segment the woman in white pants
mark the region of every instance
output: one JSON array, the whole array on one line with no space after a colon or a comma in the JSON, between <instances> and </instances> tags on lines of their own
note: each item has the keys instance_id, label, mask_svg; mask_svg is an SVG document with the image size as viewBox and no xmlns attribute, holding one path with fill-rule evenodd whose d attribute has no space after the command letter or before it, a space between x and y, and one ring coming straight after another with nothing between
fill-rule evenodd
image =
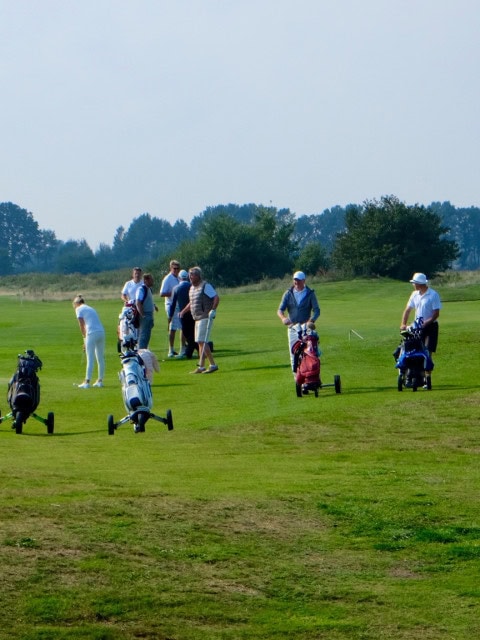
<instances>
[{"instance_id":1,"label":"woman in white pants","mask_svg":"<svg viewBox=\"0 0 480 640\"><path fill-rule=\"evenodd\" d=\"M94 361L96 359L98 371L98 376L97 381L91 386L96 387L103 387L103 381L105 366L105 333L104 328L95 309L85 304L84 297L80 294L73 299L73 304L83 338L84 338L84 349L86 353L86 376L84 382L78 385L78 388L86 389L90 388L90 382L93 371Z\"/></svg>"}]
</instances>

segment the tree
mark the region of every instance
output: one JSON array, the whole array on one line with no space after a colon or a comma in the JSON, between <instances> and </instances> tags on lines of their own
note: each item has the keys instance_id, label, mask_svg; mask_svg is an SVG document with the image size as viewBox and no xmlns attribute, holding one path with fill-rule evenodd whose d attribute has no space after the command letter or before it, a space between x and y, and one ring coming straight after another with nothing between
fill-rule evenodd
<instances>
[{"instance_id":1,"label":"tree","mask_svg":"<svg viewBox=\"0 0 480 640\"><path fill-rule=\"evenodd\" d=\"M296 268L303 271L308 274L314 275L321 271L326 272L330 267L330 259L327 251L323 245L319 242L312 242L304 246L296 261Z\"/></svg>"},{"instance_id":2,"label":"tree","mask_svg":"<svg viewBox=\"0 0 480 640\"><path fill-rule=\"evenodd\" d=\"M11 275L13 272L13 267L7 247L0 247L0 275L2 276Z\"/></svg>"},{"instance_id":3,"label":"tree","mask_svg":"<svg viewBox=\"0 0 480 640\"><path fill-rule=\"evenodd\" d=\"M94 254L85 240L78 241L70 240L61 245L58 251L56 262L56 271L65 274L77 273L86 274L98 271Z\"/></svg>"},{"instance_id":4,"label":"tree","mask_svg":"<svg viewBox=\"0 0 480 640\"><path fill-rule=\"evenodd\" d=\"M55 234L50 231L41 231L31 213L10 202L0 203L0 245L8 257L8 271L13 272L19 272L34 268L43 261L56 244Z\"/></svg>"},{"instance_id":5,"label":"tree","mask_svg":"<svg viewBox=\"0 0 480 640\"><path fill-rule=\"evenodd\" d=\"M285 209L278 213L276 209L258 207L252 223L241 223L224 211L206 216L198 228L198 240L183 243L175 253L181 263L191 265L195 263L201 266L206 278L210 278L220 286L236 286L257 281L267 277L282 277L293 267L293 257L297 245L291 239L294 225L292 214Z\"/></svg>"},{"instance_id":6,"label":"tree","mask_svg":"<svg viewBox=\"0 0 480 640\"><path fill-rule=\"evenodd\" d=\"M237 205L231 203L226 205L219 205L207 207L202 213L192 219L190 225L190 229L193 237L197 237L200 234L204 224L213 218L215 218L220 215L226 215L238 222L245 224L249 224L253 222L258 207L254 204Z\"/></svg>"},{"instance_id":7,"label":"tree","mask_svg":"<svg viewBox=\"0 0 480 640\"><path fill-rule=\"evenodd\" d=\"M190 233L188 227L184 221L180 220L176 221L173 227L168 221L154 217L146 212L133 220L126 232L122 226L118 228L114 239L113 254L119 264L131 264L135 263L142 264L167 254L175 249L181 242L189 237Z\"/></svg>"},{"instance_id":8,"label":"tree","mask_svg":"<svg viewBox=\"0 0 480 640\"><path fill-rule=\"evenodd\" d=\"M449 227L448 238L456 241L461 249L461 252L454 266L459 269L466 269L475 270L480 267L480 209L476 207L461 208L457 209L448 202L433 202L429 208L440 216L444 224Z\"/></svg>"},{"instance_id":9,"label":"tree","mask_svg":"<svg viewBox=\"0 0 480 640\"><path fill-rule=\"evenodd\" d=\"M30 270L30 264L32 271L51 272L54 268L57 252L62 243L56 237L54 232L50 230L40 230L40 240L36 252L31 257L31 263L24 266Z\"/></svg>"},{"instance_id":10,"label":"tree","mask_svg":"<svg viewBox=\"0 0 480 640\"><path fill-rule=\"evenodd\" d=\"M180 246L179 258L182 263L201 265L205 278L214 280L218 286L234 286L252 281L253 274L256 268L256 261L254 257L259 249L258 241L250 225L243 225L223 212L204 220L198 240Z\"/></svg>"},{"instance_id":11,"label":"tree","mask_svg":"<svg viewBox=\"0 0 480 640\"><path fill-rule=\"evenodd\" d=\"M259 273L264 277L282 277L293 268L293 258L298 249L298 245L292 238L295 225L295 216L288 210L282 210L278 212L273 208L259 207L253 226L254 233L259 242L260 248L256 256L256 265Z\"/></svg>"},{"instance_id":12,"label":"tree","mask_svg":"<svg viewBox=\"0 0 480 640\"><path fill-rule=\"evenodd\" d=\"M336 241L337 234L345 230L345 221L346 211L355 205L348 205L346 210L339 206L324 210L321 214L304 215L299 217L296 221L295 226L294 238L298 243L301 248L312 242L320 242L330 254Z\"/></svg>"},{"instance_id":13,"label":"tree","mask_svg":"<svg viewBox=\"0 0 480 640\"><path fill-rule=\"evenodd\" d=\"M449 227L442 226L440 216L421 205L408 206L400 201L394 196L383 196L380 201L374 200L365 202L362 208L351 208L346 215L346 231L339 235L333 251L333 261L338 268L353 276L384 276L402 280L409 278L414 271L426 272L431 278L437 273L449 268L459 253L457 242L445 239Z\"/></svg>"}]
</instances>

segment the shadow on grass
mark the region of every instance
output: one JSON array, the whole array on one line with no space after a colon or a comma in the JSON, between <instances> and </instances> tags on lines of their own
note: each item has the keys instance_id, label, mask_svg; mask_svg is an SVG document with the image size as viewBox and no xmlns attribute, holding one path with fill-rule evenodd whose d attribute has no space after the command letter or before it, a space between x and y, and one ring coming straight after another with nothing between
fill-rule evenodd
<instances>
[{"instance_id":1,"label":"shadow on grass","mask_svg":"<svg viewBox=\"0 0 480 640\"><path fill-rule=\"evenodd\" d=\"M107 428L103 429L95 429L83 431L69 432L58 432L56 430L53 434L24 431L20 434L13 434L15 435L27 437L36 437L49 438L56 437L77 436L94 433L105 432L107 435ZM11 430L0 430L0 433L4 432L6 433Z\"/></svg>"},{"instance_id":2,"label":"shadow on grass","mask_svg":"<svg viewBox=\"0 0 480 640\"><path fill-rule=\"evenodd\" d=\"M420 386L415 393L411 388L405 388L401 391L398 391L396 384L385 386L375 386L365 387L353 386L346 389L342 386L342 393L346 392L350 395L373 393L389 392L394 391L398 394L406 395L407 394L414 393L430 395L436 391L452 391L454 392L472 390L478 390L478 385L465 386L443 385L434 385L431 391L429 391Z\"/></svg>"},{"instance_id":3,"label":"shadow on grass","mask_svg":"<svg viewBox=\"0 0 480 640\"><path fill-rule=\"evenodd\" d=\"M282 363L283 364L271 365L247 366L241 366L234 368L229 369L228 373L239 371L246 371L263 370L284 369L288 371L290 368L290 366Z\"/></svg>"}]
</instances>

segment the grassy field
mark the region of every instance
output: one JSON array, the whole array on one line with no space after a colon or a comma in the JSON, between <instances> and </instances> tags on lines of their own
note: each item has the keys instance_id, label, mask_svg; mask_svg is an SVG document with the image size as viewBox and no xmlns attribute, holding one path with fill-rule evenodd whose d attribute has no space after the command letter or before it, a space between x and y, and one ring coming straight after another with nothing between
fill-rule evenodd
<instances>
[{"instance_id":1,"label":"grassy field","mask_svg":"<svg viewBox=\"0 0 480 640\"><path fill-rule=\"evenodd\" d=\"M134 434L131 425L120 426L113 437L107 434L107 415L126 415L117 374L116 329L120 300L100 299L94 302L108 332L106 387L79 391L74 385L84 378L84 363L79 330L70 301L31 301L18 296L0 297L0 383L6 391L0 407L7 414L6 390L19 353L33 347L42 360L40 416L55 412L55 433L49 436L41 423L30 418L19 436L8 419L0 423L0 505L1 639L30 640L90 639L229 640L256 639L469 640L480 635L480 532L479 349L480 285L451 281L436 286L444 302L432 392L397 391L393 352L397 344L400 316L411 289L408 284L382 280L316 283L321 309L322 380L328 384L339 373L344 391L338 396L332 388L321 389L319 398L297 398L288 362L286 332L276 316L281 290L232 292L223 294L213 334L219 373L208 376L189 376L194 362L165 360L168 342L163 308L158 315L151 346L162 362L153 384L155 414L172 409L175 430L150 420L144 434Z\"/></svg>"}]
</instances>

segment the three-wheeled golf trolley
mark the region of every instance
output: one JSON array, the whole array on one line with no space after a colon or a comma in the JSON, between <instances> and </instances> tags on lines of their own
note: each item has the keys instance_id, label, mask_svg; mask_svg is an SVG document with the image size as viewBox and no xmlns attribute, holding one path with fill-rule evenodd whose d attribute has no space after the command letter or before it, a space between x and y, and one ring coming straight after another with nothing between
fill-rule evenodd
<instances>
[{"instance_id":1,"label":"three-wheeled golf trolley","mask_svg":"<svg viewBox=\"0 0 480 640\"><path fill-rule=\"evenodd\" d=\"M54 430L54 412L49 412L46 419L41 417L35 412L40 401L40 385L37 373L42 367L42 362L33 350L26 350L24 355L18 354L17 370L13 375L8 385L7 400L11 409L9 413L4 416L0 416L0 423L7 419L11 418L13 422L12 428L14 428L17 434L21 434L25 423L29 417L32 417L46 426L48 434L53 434Z\"/></svg>"},{"instance_id":2,"label":"three-wheeled golf trolley","mask_svg":"<svg viewBox=\"0 0 480 640\"><path fill-rule=\"evenodd\" d=\"M134 317L127 305L120 315L119 330L119 340L122 369L118 374L122 387L124 405L128 414L116 423L112 414L108 416L108 434L113 436L118 427L128 422L132 423L135 433L144 432L146 423L150 418L166 425L169 431L173 429L172 411L168 409L165 417L159 416L152 412L153 399L150 382L147 377L145 365L141 356L136 350L138 334L134 325Z\"/></svg>"},{"instance_id":3,"label":"three-wheeled golf trolley","mask_svg":"<svg viewBox=\"0 0 480 640\"><path fill-rule=\"evenodd\" d=\"M312 391L317 398L319 390L328 387L334 387L337 394L341 394L341 379L339 374L335 375L333 383L326 384L321 381L320 372L321 366L318 343L319 339L314 323L310 322L302 325L298 324L298 340L293 344L291 349L294 357L293 362L293 370L295 374L296 393L298 397L302 397Z\"/></svg>"},{"instance_id":4,"label":"three-wheeled golf trolley","mask_svg":"<svg viewBox=\"0 0 480 640\"><path fill-rule=\"evenodd\" d=\"M417 321L405 330L401 332L401 343L397 348L393 354L396 360L395 366L399 371L398 373L397 384L398 391L402 391L404 387L410 388L415 392L420 387L431 391L431 377L425 373L430 372L434 369L434 364L431 358L429 350L424 345L422 334L422 323Z\"/></svg>"}]
</instances>

